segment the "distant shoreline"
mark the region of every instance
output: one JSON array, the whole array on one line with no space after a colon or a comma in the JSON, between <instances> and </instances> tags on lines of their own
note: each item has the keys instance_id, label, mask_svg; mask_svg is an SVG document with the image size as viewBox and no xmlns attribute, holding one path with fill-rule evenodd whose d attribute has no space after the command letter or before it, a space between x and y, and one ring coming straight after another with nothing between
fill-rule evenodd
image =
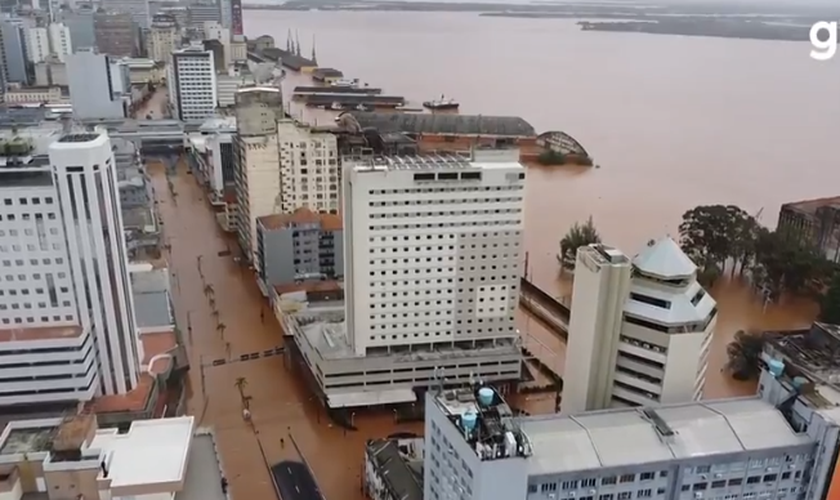
<instances>
[{"instance_id":1,"label":"distant shoreline","mask_svg":"<svg viewBox=\"0 0 840 500\"><path fill-rule=\"evenodd\" d=\"M583 31L627 33L786 41L808 41L808 27L819 20L840 18L840 8L817 12L812 10L796 11L773 11L769 6L763 13L753 6L743 7L733 6L729 8L698 4L663 5L641 9L631 4L615 5L522 4L454 3L431 2L427 1L407 2L388 0L379 1L315 0L291 0L279 5L244 4L243 8L247 10L384 12L473 12L480 16L537 19L575 19Z\"/></svg>"}]
</instances>

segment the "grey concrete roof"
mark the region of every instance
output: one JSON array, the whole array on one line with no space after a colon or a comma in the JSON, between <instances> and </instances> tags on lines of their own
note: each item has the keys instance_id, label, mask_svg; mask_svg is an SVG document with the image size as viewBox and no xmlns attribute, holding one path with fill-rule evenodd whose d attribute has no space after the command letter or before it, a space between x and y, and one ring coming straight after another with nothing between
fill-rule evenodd
<instances>
[{"instance_id":1,"label":"grey concrete roof","mask_svg":"<svg viewBox=\"0 0 840 500\"><path fill-rule=\"evenodd\" d=\"M779 411L772 405L757 398L747 398L664 406L655 410L659 417L673 432L672 436L665 438L661 436L652 422L637 408L593 412L576 416L563 416L557 415L520 418L521 428L533 443L533 455L528 458L529 475L549 474L652 463L664 460L694 458L745 451L753 451L807 444L812 442L808 436L794 431Z\"/></svg>"},{"instance_id":2,"label":"grey concrete roof","mask_svg":"<svg viewBox=\"0 0 840 500\"><path fill-rule=\"evenodd\" d=\"M418 482L414 474L409 467L408 463L401 457L397 441L393 440L375 440L368 443L368 450L369 454L378 467L378 471L393 497L402 500L423 500L423 488Z\"/></svg>"},{"instance_id":3,"label":"grey concrete roof","mask_svg":"<svg viewBox=\"0 0 840 500\"><path fill-rule=\"evenodd\" d=\"M136 272L131 274L132 289L134 300L137 326L142 328L167 327L172 325L173 321L170 303L170 295L167 268L143 272Z\"/></svg>"},{"instance_id":4,"label":"grey concrete roof","mask_svg":"<svg viewBox=\"0 0 840 500\"><path fill-rule=\"evenodd\" d=\"M349 112L356 120L362 128L372 127L383 133L394 132L498 136L521 137L536 137L536 132L531 124L519 117L447 114L409 113Z\"/></svg>"}]
</instances>

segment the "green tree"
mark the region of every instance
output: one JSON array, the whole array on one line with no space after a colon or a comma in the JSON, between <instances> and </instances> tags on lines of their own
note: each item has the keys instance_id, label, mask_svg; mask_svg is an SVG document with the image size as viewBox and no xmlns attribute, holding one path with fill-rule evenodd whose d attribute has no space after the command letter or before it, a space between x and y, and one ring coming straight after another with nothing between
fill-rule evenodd
<instances>
[{"instance_id":1,"label":"green tree","mask_svg":"<svg viewBox=\"0 0 840 500\"><path fill-rule=\"evenodd\" d=\"M789 236L782 231L771 231L761 227L755 242L755 261L752 269L753 285L764 292L771 301L777 301L786 292L794 294L810 294L817 295L826 287L825 279L830 279L831 267L819 250L801 239Z\"/></svg>"},{"instance_id":2,"label":"green tree","mask_svg":"<svg viewBox=\"0 0 840 500\"><path fill-rule=\"evenodd\" d=\"M822 322L832 324L840 324L840 272L835 274L826 292L822 297L819 319Z\"/></svg>"},{"instance_id":3,"label":"green tree","mask_svg":"<svg viewBox=\"0 0 840 500\"><path fill-rule=\"evenodd\" d=\"M743 245L738 243L741 238L748 238L747 228L752 227L748 221L753 218L739 207L732 205L709 205L696 207L684 213L682 222L679 227L681 248L703 271L708 271L715 266L722 269L728 259L740 257L747 253L746 249L751 247L745 241Z\"/></svg>"},{"instance_id":4,"label":"green tree","mask_svg":"<svg viewBox=\"0 0 840 500\"><path fill-rule=\"evenodd\" d=\"M740 329L735 335L733 341L727 345L727 350L728 360L725 367L732 377L740 381L751 380L757 378L761 370L761 360L760 356L764 346L764 339L762 335L748 333Z\"/></svg>"},{"instance_id":5,"label":"green tree","mask_svg":"<svg viewBox=\"0 0 840 500\"><path fill-rule=\"evenodd\" d=\"M601 238L594 224L591 215L584 224L575 223L564 237L560 240L560 251L558 258L563 269L574 269L576 257L576 253L579 247L595 243L601 243Z\"/></svg>"}]
</instances>

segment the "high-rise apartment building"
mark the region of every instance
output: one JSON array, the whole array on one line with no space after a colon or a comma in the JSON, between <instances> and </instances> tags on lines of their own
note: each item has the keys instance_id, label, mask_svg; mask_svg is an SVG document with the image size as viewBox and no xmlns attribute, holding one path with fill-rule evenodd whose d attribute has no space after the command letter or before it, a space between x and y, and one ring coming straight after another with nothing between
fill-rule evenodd
<instances>
[{"instance_id":1,"label":"high-rise apartment building","mask_svg":"<svg viewBox=\"0 0 840 500\"><path fill-rule=\"evenodd\" d=\"M216 87L216 70L212 53L196 47L190 47L173 52L172 57L172 62L169 66L168 84L170 91L170 99L175 109L175 116L181 120L191 122L199 122L215 116L217 104Z\"/></svg>"},{"instance_id":2,"label":"high-rise apartment building","mask_svg":"<svg viewBox=\"0 0 840 500\"><path fill-rule=\"evenodd\" d=\"M180 47L180 39L179 28L175 17L167 14L158 14L154 16L147 40L148 46L148 56L151 60L168 63L171 61L172 53Z\"/></svg>"},{"instance_id":3,"label":"high-rise apartment building","mask_svg":"<svg viewBox=\"0 0 840 500\"><path fill-rule=\"evenodd\" d=\"M580 248L577 255L565 372L562 411L566 413L625 406L653 406L697 400L702 396L708 360L708 353L717 317L716 303L696 280L697 268L672 239L667 237L649 245L632 260L620 251L597 244Z\"/></svg>"},{"instance_id":4,"label":"high-rise apartment building","mask_svg":"<svg viewBox=\"0 0 840 500\"><path fill-rule=\"evenodd\" d=\"M283 117L282 93L279 87L255 87L240 89L236 94L235 110L237 121L237 131L234 141L234 153L235 165L234 178L237 210L236 219L236 230L240 247L246 260L254 263L257 246L257 218L281 212L280 158L277 137L277 123Z\"/></svg>"},{"instance_id":5,"label":"high-rise apartment building","mask_svg":"<svg viewBox=\"0 0 840 500\"><path fill-rule=\"evenodd\" d=\"M140 46L138 25L130 13L118 12L96 12L94 16L94 27L96 48L99 53L119 57L135 57Z\"/></svg>"},{"instance_id":6,"label":"high-rise apartment building","mask_svg":"<svg viewBox=\"0 0 840 500\"><path fill-rule=\"evenodd\" d=\"M49 56L51 52L50 47L49 30L45 27L29 27L24 29L24 36L26 44L28 60L32 63L37 63L45 61Z\"/></svg>"},{"instance_id":7,"label":"high-rise apartment building","mask_svg":"<svg viewBox=\"0 0 840 500\"><path fill-rule=\"evenodd\" d=\"M68 27L61 23L53 23L48 26L51 53L55 56L56 59L62 62L65 62L67 56L73 53L73 49L71 39L71 34Z\"/></svg>"},{"instance_id":8,"label":"high-rise apartment building","mask_svg":"<svg viewBox=\"0 0 840 500\"><path fill-rule=\"evenodd\" d=\"M524 257L522 243L525 173L519 161L493 162L470 161L459 157L421 156L349 163L344 172L345 286L353 292L347 295L347 320L355 353L361 355L374 348L401 345L488 341L517 338L513 315L517 307L521 263Z\"/></svg>"},{"instance_id":9,"label":"high-rise apartment building","mask_svg":"<svg viewBox=\"0 0 840 500\"><path fill-rule=\"evenodd\" d=\"M518 305L520 273L524 255L522 248L525 172L518 160L519 151L475 151L470 158L458 155L344 157L342 202L344 289L296 296L294 287L284 286L274 292L279 304L293 304L282 318L284 329L291 336L330 408L416 402L416 389L440 385L463 385L479 380L502 384L520 379L522 359L514 317ZM324 237L319 242L320 252L334 255ZM322 292L321 281L307 285L304 291Z\"/></svg>"},{"instance_id":10,"label":"high-rise apartment building","mask_svg":"<svg viewBox=\"0 0 840 500\"><path fill-rule=\"evenodd\" d=\"M68 56L66 65L67 79L69 84L74 117L78 119L96 119L123 118L127 116L127 111L130 104L131 88L129 69L123 62L104 54L97 53L90 51L80 51Z\"/></svg>"},{"instance_id":11,"label":"high-rise apartment building","mask_svg":"<svg viewBox=\"0 0 840 500\"><path fill-rule=\"evenodd\" d=\"M338 149L335 134L315 132L310 128L291 120L284 120L278 123L277 130L281 169L281 211L288 214L303 206L315 212L337 214L340 206L341 172L338 162Z\"/></svg>"},{"instance_id":12,"label":"high-rise apartment building","mask_svg":"<svg viewBox=\"0 0 840 500\"><path fill-rule=\"evenodd\" d=\"M104 133L67 134L50 146L49 157L38 156L8 161L0 170L0 347L4 355L0 364L0 405L61 401L88 400L96 394L120 394L134 389L138 378L137 340L113 158L109 139Z\"/></svg>"}]
</instances>

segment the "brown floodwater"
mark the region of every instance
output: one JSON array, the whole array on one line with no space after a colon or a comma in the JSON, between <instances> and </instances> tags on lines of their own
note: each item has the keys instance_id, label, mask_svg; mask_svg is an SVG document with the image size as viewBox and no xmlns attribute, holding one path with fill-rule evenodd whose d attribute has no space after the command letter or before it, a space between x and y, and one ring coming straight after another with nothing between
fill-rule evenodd
<instances>
[{"instance_id":1,"label":"brown floodwater","mask_svg":"<svg viewBox=\"0 0 840 500\"><path fill-rule=\"evenodd\" d=\"M840 77L840 64L816 64L808 58L808 43L660 36L642 34L581 32L573 20L481 17L473 13L397 12L245 11L245 24L248 36L273 35L278 46L284 47L288 30L299 31L303 55L309 55L312 36L316 37L319 64L341 69L347 78L355 78L415 103L444 94L460 101L462 114L522 116L539 131L561 129L573 135L587 148L600 168L528 168L525 239L529 257L529 274L540 287L564 300L571 296L571 279L560 276L555 256L562 236L572 224L592 216L605 241L633 255L650 239L677 234L681 213L699 204L732 203L758 215L763 223L774 226L781 203L793 200L836 195L840 172L836 167L836 116L840 116L840 100L834 98ZM721 306L708 380L706 397L753 392L751 384L735 384L719 372L725 359L725 347L738 329L787 328L808 325L817 311L812 303L790 299L764 309L741 283L720 282L713 292ZM526 345L533 344L558 367L562 369L565 347L537 322L521 314L517 320ZM306 120L325 122L331 114L303 109L293 103L291 113ZM291 72L283 88L287 96L294 85L307 84L307 79Z\"/></svg>"},{"instance_id":2,"label":"brown floodwater","mask_svg":"<svg viewBox=\"0 0 840 500\"><path fill-rule=\"evenodd\" d=\"M649 239L676 233L681 212L702 203L736 203L755 213L764 208L762 221L773 225L780 204L788 200L831 195L840 181L840 171L831 167L836 156L832 117L840 115L840 101L830 98L840 75L840 65L812 63L803 44L578 32L569 21L483 18L470 14L245 11L247 35L272 34L282 47L288 29L299 29L304 43L317 34L319 62L417 102L444 93L461 101L463 113L523 116L539 130L562 129L577 137L603 167L598 169L529 168L527 189L526 246L529 252L530 274L539 286L561 298L569 296L570 280L559 274L555 256L559 240L571 224L592 215L606 242L633 254ZM244 498L270 498L275 493L264 464L299 457L287 438L283 447L279 440L291 431L328 498L357 499L364 440L402 430L421 431L422 424L394 426L392 415L360 413L354 417L360 432L345 433L318 416L318 407L296 373L286 368L280 357L207 368L203 391L199 364L225 356L228 346L233 355L267 349L283 342L279 326L271 319L259 320L264 303L251 275L217 253L234 244L219 231L198 185L182 169L173 182L178 199L172 200L160 164L150 168L172 253L168 257L176 275L174 297L180 325L185 325L189 314L193 332L188 335L191 360L189 412L215 428L233 495ZM713 291L721 312L711 354L706 397L752 393L755 385L735 383L721 373L726 345L737 330L788 328L807 325L817 312L813 303L789 298L765 310L742 283L720 282ZM562 373L566 345L536 319L521 311L516 319L526 346L544 363ZM257 435L242 421L239 395L234 385L238 377L246 378ZM533 412L551 411L553 395L516 397L516 404ZM203 290L206 282L214 286L219 319L227 326L222 339ZM292 75L284 87L304 80ZM203 280L196 262L201 254Z\"/></svg>"}]
</instances>

